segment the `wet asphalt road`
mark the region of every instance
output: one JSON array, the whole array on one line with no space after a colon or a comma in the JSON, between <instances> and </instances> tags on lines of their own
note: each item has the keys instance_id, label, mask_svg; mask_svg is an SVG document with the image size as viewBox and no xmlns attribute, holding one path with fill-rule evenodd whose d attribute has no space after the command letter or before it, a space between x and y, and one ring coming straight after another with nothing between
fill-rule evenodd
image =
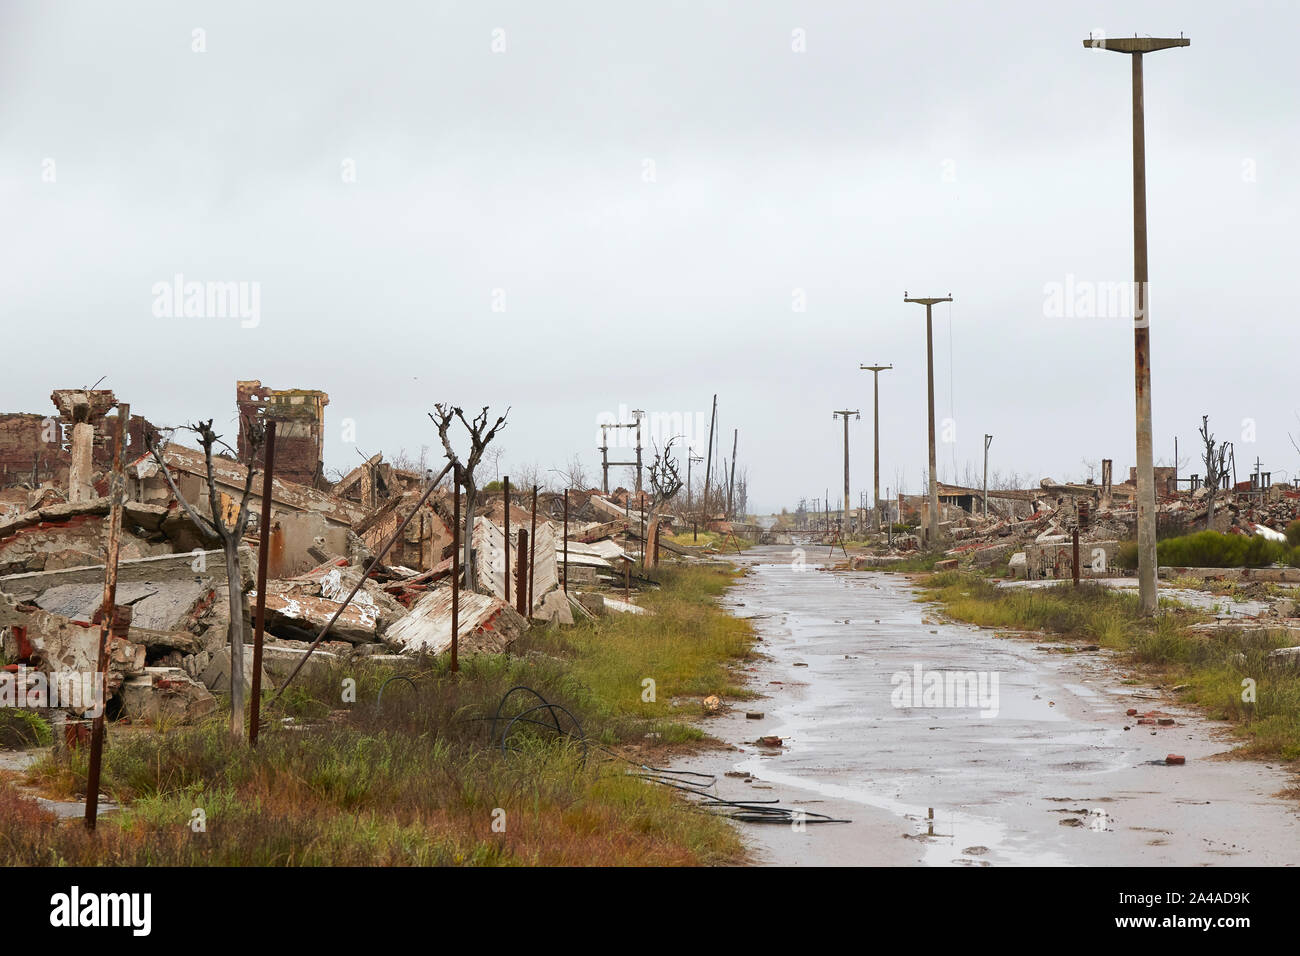
<instances>
[{"instance_id":1,"label":"wet asphalt road","mask_svg":"<svg viewBox=\"0 0 1300 956\"><path fill-rule=\"evenodd\" d=\"M1295 802L1276 795L1295 781L1287 771L1256 762L1215 757L1233 747L1222 726L1177 708L1156 689L1126 682L1125 668L1108 652L1058 653L1031 639L1000 637L991 631L939 622L934 609L917 603L905 577L885 574L829 572L815 564L826 552L811 548L801 571L789 547L758 548L736 559L752 571L724 602L737 614L753 618L765 658L746 674L763 697L706 722L705 729L738 749L703 755L677 765L719 774L718 793L728 798L773 799L814 812L853 819L849 824L742 825L759 861L787 865L886 864L913 865L1288 865L1300 862L1300 816ZM924 696L924 688L958 673L984 679L982 700L966 700L958 687L946 697ZM1174 726L1140 726L1124 712L1156 709L1175 718ZM751 743L769 733L785 738L779 751ZM1164 766L1170 752L1186 756L1186 766ZM904 694L920 674L916 699ZM763 719L745 719L746 710L763 711Z\"/></svg>"}]
</instances>

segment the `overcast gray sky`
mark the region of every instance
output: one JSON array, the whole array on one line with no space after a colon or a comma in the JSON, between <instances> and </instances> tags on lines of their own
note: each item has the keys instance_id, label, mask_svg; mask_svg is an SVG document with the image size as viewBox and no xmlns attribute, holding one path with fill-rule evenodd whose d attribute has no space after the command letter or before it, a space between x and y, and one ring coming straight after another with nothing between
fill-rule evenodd
<instances>
[{"instance_id":1,"label":"overcast gray sky","mask_svg":"<svg viewBox=\"0 0 1300 956\"><path fill-rule=\"evenodd\" d=\"M862 408L852 427L854 495L870 486L870 376L859 363L894 363L882 377L882 484L920 491L925 458L925 313L902 294L955 297L935 310L936 413L952 420L956 441L940 445L940 478L979 469L983 433L992 433L991 468L1031 480L1087 476L1084 461L1113 457L1118 480L1134 462L1132 324L1122 317L1049 317L1048 284L1122 283L1133 277L1129 57L1081 46L1088 33L1190 36L1193 45L1145 57L1156 459L1172 460L1175 434L1189 460L1202 412L1237 447L1239 476L1258 455L1278 478L1299 469L1294 302L1300 144L1295 2L1192 3L722 2L661 3L3 2L0 11L0 322L6 355L0 410L49 412L51 388L103 383L160 425L210 417L233 423L236 379L328 391L326 467L349 469L359 460L342 427L349 418L365 454L438 445L427 411L439 400L512 409L502 469L557 465L581 451L595 475L597 421L622 407L705 416L716 390L726 455L736 426L754 506L770 510L841 486L841 430L832 409ZM157 285L186 281L256 283L260 306L255 326L237 315L159 316Z\"/></svg>"}]
</instances>

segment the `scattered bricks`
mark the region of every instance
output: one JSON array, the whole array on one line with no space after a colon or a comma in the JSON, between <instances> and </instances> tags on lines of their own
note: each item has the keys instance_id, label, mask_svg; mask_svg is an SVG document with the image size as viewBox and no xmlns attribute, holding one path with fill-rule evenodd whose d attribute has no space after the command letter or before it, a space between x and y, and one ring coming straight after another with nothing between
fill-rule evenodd
<instances>
[{"instance_id":1,"label":"scattered bricks","mask_svg":"<svg viewBox=\"0 0 1300 956\"><path fill-rule=\"evenodd\" d=\"M764 712L750 711L745 713L746 719L756 720L763 719L765 715Z\"/></svg>"},{"instance_id":2,"label":"scattered bricks","mask_svg":"<svg viewBox=\"0 0 1300 956\"><path fill-rule=\"evenodd\" d=\"M936 561L934 567L935 571L940 572L945 571L956 570L958 566L958 559L954 558Z\"/></svg>"},{"instance_id":3,"label":"scattered bricks","mask_svg":"<svg viewBox=\"0 0 1300 956\"><path fill-rule=\"evenodd\" d=\"M1165 761L1166 765L1184 765L1186 761L1185 756L1173 754L1171 753L1166 756Z\"/></svg>"},{"instance_id":4,"label":"scattered bricks","mask_svg":"<svg viewBox=\"0 0 1300 956\"><path fill-rule=\"evenodd\" d=\"M760 746L775 748L779 748L783 746L783 740L778 736L772 735L768 735L759 738L755 743Z\"/></svg>"},{"instance_id":5,"label":"scattered bricks","mask_svg":"<svg viewBox=\"0 0 1300 956\"><path fill-rule=\"evenodd\" d=\"M1129 708L1126 712L1127 716L1137 716L1138 712L1136 708Z\"/></svg>"},{"instance_id":6,"label":"scattered bricks","mask_svg":"<svg viewBox=\"0 0 1300 956\"><path fill-rule=\"evenodd\" d=\"M1161 726L1172 726L1176 723L1173 718L1169 718L1158 718L1158 724Z\"/></svg>"},{"instance_id":7,"label":"scattered bricks","mask_svg":"<svg viewBox=\"0 0 1300 956\"><path fill-rule=\"evenodd\" d=\"M110 630L110 636L127 639L133 614L131 606L114 605ZM94 610L90 623L98 629L103 619L102 608Z\"/></svg>"}]
</instances>

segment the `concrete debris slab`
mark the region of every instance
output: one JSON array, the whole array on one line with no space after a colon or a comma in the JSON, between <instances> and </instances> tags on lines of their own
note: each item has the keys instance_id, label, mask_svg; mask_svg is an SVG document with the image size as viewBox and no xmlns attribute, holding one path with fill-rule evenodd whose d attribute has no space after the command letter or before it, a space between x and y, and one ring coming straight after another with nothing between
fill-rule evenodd
<instances>
[{"instance_id":1,"label":"concrete debris slab","mask_svg":"<svg viewBox=\"0 0 1300 956\"><path fill-rule=\"evenodd\" d=\"M201 675L202 683L210 690L218 693L229 694L231 687L230 675L232 658L229 646L218 649L213 653L210 662ZM251 689L253 666L253 648L251 644L244 647L244 656L243 679L246 691ZM264 663L261 684L263 691L275 690L276 685L267 674Z\"/></svg>"},{"instance_id":2,"label":"concrete debris slab","mask_svg":"<svg viewBox=\"0 0 1300 956\"><path fill-rule=\"evenodd\" d=\"M504 652L529 625L513 608L491 595L462 591L459 596L459 612L458 629L460 653L476 651L491 653ZM451 642L451 588L441 588L420 599L406 616L388 630L386 641L407 653L424 653L439 654L449 649Z\"/></svg>"},{"instance_id":3,"label":"concrete debris slab","mask_svg":"<svg viewBox=\"0 0 1300 956\"><path fill-rule=\"evenodd\" d=\"M153 723L193 723L217 710L217 701L207 688L194 680L184 670L174 667L148 667L141 676L130 678L123 683L121 690L122 714L130 719Z\"/></svg>"},{"instance_id":4,"label":"concrete debris slab","mask_svg":"<svg viewBox=\"0 0 1300 956\"><path fill-rule=\"evenodd\" d=\"M564 625L572 625L574 621L573 612L568 597L561 591L553 591L541 598L533 613L534 619L545 622L554 622Z\"/></svg>"},{"instance_id":5,"label":"concrete debris slab","mask_svg":"<svg viewBox=\"0 0 1300 956\"><path fill-rule=\"evenodd\" d=\"M331 620L340 607L340 602L300 593L276 593L268 590L266 597L266 617L268 629L285 623L300 632L315 634ZM359 603L355 600L342 611L330 632L332 636L357 644L372 643L377 639L379 632L379 616L374 605ZM249 594L250 601L256 601L256 592Z\"/></svg>"}]
</instances>

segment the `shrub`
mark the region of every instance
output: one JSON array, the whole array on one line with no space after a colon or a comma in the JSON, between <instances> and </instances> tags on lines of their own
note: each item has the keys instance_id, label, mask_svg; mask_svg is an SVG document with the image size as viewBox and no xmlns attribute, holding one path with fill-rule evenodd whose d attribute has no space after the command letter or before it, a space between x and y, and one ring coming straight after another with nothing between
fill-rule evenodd
<instances>
[{"instance_id":1,"label":"shrub","mask_svg":"<svg viewBox=\"0 0 1300 956\"><path fill-rule=\"evenodd\" d=\"M1293 548L1283 542L1271 541L1262 537L1227 534L1210 531L1203 531L1195 534L1169 539L1159 543L1157 550L1159 564L1167 566L1208 567L1259 567L1277 563L1295 563L1296 554Z\"/></svg>"},{"instance_id":2,"label":"shrub","mask_svg":"<svg viewBox=\"0 0 1300 956\"><path fill-rule=\"evenodd\" d=\"M0 710L0 746L18 749L50 745L52 738L51 729L46 721L36 714L28 710L14 708Z\"/></svg>"},{"instance_id":3,"label":"shrub","mask_svg":"<svg viewBox=\"0 0 1300 956\"><path fill-rule=\"evenodd\" d=\"M1118 568L1128 570L1136 570L1138 566L1138 545L1136 541L1124 541L1119 544L1113 564Z\"/></svg>"}]
</instances>

